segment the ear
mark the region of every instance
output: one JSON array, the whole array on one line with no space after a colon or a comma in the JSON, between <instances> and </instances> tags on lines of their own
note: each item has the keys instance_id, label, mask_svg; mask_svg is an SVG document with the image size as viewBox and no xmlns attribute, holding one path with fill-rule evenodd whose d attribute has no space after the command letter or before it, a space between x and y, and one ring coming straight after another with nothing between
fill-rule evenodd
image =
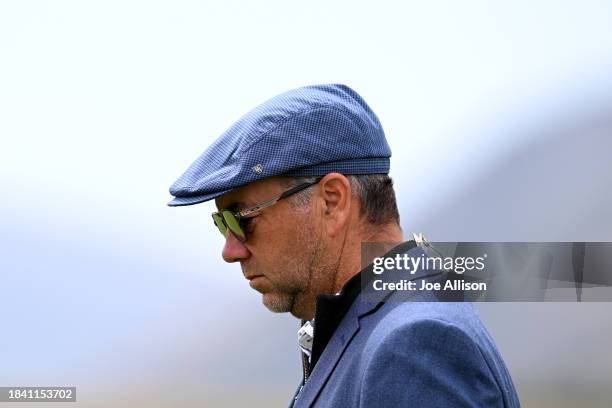
<instances>
[{"instance_id":1,"label":"ear","mask_svg":"<svg viewBox=\"0 0 612 408\"><path fill-rule=\"evenodd\" d=\"M351 187L348 179L343 175L339 173L329 173L319 182L320 194L323 204L323 214L324 228L329 237L334 237L339 236L349 219L351 211Z\"/></svg>"}]
</instances>

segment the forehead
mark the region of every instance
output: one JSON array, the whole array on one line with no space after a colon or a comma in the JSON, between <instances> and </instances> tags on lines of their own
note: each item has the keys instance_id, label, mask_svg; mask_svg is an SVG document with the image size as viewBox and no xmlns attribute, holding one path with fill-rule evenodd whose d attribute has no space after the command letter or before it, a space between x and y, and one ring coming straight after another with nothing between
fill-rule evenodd
<instances>
[{"instance_id":1,"label":"forehead","mask_svg":"<svg viewBox=\"0 0 612 408\"><path fill-rule=\"evenodd\" d=\"M253 206L261 202L271 198L275 195L281 193L281 182L279 178L275 177L257 181L231 191L215 199L215 202L217 209L226 209L245 208Z\"/></svg>"}]
</instances>

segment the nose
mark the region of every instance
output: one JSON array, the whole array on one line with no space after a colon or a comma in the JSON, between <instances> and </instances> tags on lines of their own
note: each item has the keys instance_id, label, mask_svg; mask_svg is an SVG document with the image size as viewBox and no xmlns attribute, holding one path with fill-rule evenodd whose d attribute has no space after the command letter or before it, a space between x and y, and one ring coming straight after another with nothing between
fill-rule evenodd
<instances>
[{"instance_id":1,"label":"nose","mask_svg":"<svg viewBox=\"0 0 612 408\"><path fill-rule=\"evenodd\" d=\"M231 263L243 260L249 257L250 253L248 249L243 242L240 241L232 232L228 230L225 244L222 251L222 256L225 262Z\"/></svg>"}]
</instances>

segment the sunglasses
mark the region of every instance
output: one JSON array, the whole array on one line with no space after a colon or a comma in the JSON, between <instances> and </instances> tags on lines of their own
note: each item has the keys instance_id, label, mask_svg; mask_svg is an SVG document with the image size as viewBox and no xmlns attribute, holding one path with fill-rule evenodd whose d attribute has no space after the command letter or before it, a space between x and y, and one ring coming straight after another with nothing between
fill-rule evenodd
<instances>
[{"instance_id":1,"label":"sunglasses","mask_svg":"<svg viewBox=\"0 0 612 408\"><path fill-rule=\"evenodd\" d=\"M256 217L259 211L275 204L281 200L299 192L309 187L318 183L322 177L318 177L315 181L300 184L292 188L269 200L249 208L236 212L226 209L213 213L212 217L216 226L224 237L227 237L228 231L232 232L234 236L242 242L246 242L246 234L244 228L243 220Z\"/></svg>"}]
</instances>

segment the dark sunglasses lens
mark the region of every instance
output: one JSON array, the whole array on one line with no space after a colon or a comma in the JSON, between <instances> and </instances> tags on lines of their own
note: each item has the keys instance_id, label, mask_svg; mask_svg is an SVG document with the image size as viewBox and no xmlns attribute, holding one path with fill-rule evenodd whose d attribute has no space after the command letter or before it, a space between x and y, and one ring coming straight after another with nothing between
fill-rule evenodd
<instances>
[{"instance_id":1,"label":"dark sunglasses lens","mask_svg":"<svg viewBox=\"0 0 612 408\"><path fill-rule=\"evenodd\" d=\"M243 231L238 221L232 212L228 211L223 211L222 213L226 224L228 227L237 238L243 241L246 239Z\"/></svg>"},{"instance_id":2,"label":"dark sunglasses lens","mask_svg":"<svg viewBox=\"0 0 612 408\"><path fill-rule=\"evenodd\" d=\"M214 220L215 224L223 236L226 236L227 232L227 228L220 214L219 213L215 213L212 215Z\"/></svg>"}]
</instances>

